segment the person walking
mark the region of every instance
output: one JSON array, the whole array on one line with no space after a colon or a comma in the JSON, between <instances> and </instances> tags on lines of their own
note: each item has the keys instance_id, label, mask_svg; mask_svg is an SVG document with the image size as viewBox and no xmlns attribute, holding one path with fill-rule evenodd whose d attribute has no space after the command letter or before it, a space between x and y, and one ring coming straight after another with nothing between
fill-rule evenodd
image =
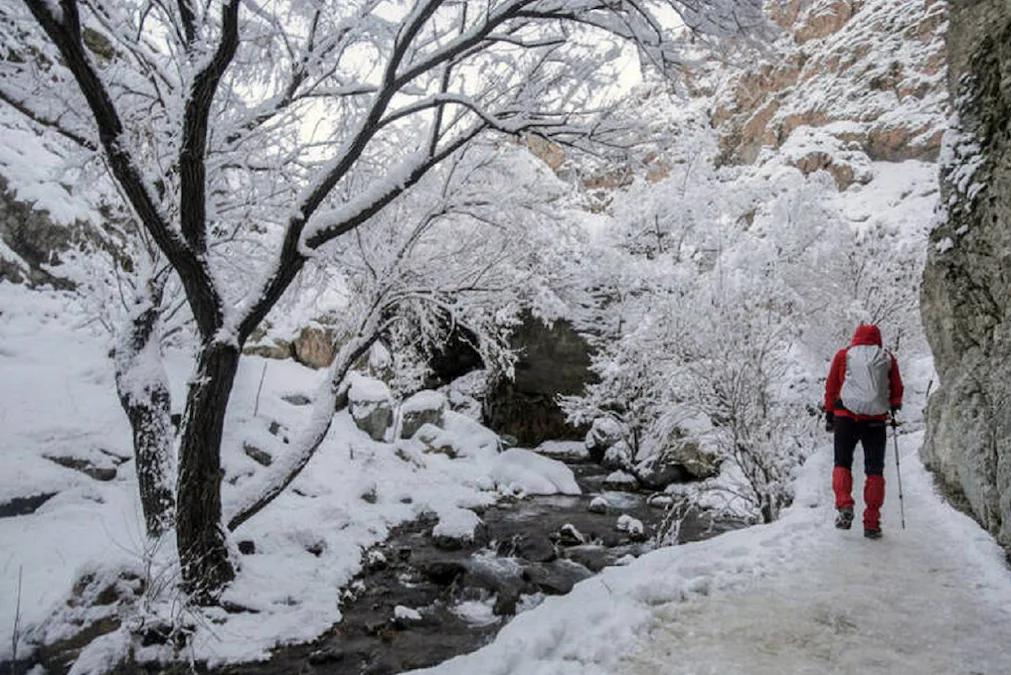
<instances>
[{"instance_id":1,"label":"person walking","mask_svg":"<svg viewBox=\"0 0 1011 675\"><path fill-rule=\"evenodd\" d=\"M837 512L835 526L840 529L850 529L854 516L852 465L856 444L861 443L864 456L865 475L863 524L865 538L878 539L882 536L880 510L885 498L884 461L887 437L886 426L889 414L894 415L902 406L903 386L896 358L883 349L880 330L875 324L860 324L854 333L850 346L839 351L832 360L825 391L826 430L834 433L834 464L832 482Z\"/></svg>"}]
</instances>

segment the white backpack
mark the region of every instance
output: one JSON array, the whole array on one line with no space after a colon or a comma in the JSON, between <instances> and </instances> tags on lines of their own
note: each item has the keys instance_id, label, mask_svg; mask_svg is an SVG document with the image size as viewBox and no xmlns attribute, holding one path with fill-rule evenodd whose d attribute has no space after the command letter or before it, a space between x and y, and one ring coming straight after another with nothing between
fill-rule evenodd
<instances>
[{"instance_id":1,"label":"white backpack","mask_svg":"<svg viewBox=\"0 0 1011 675\"><path fill-rule=\"evenodd\" d=\"M847 349L845 377L840 396L844 407L851 412L861 415L881 415L889 412L891 356L882 347L874 345L855 345Z\"/></svg>"}]
</instances>

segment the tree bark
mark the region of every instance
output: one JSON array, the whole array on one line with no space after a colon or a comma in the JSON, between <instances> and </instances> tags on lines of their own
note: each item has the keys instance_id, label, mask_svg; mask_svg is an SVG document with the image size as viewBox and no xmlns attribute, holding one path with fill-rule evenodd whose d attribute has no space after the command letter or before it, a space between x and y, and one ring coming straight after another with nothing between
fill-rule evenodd
<instances>
[{"instance_id":1,"label":"tree bark","mask_svg":"<svg viewBox=\"0 0 1011 675\"><path fill-rule=\"evenodd\" d=\"M204 345L198 360L196 375L190 384L183 421L179 457L178 503L176 524L178 545L184 588L197 604L213 604L221 590L235 575L225 544L225 534L221 524L221 485L222 475L220 449L224 419L240 356L240 347L235 343L211 341Z\"/></svg>"},{"instance_id":2,"label":"tree bark","mask_svg":"<svg viewBox=\"0 0 1011 675\"><path fill-rule=\"evenodd\" d=\"M171 527L175 503L172 481L172 451L171 400L166 373L162 365L158 333L159 313L157 302L147 302L137 311L123 331L116 349L116 367L115 376L120 403L131 424L136 471L141 502L148 537L159 538Z\"/></svg>"}]
</instances>

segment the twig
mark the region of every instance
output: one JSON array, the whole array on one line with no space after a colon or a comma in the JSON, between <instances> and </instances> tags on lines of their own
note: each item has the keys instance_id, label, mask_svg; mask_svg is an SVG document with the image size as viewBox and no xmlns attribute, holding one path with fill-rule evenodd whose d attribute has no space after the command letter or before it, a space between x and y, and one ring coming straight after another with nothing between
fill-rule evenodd
<instances>
[{"instance_id":1,"label":"twig","mask_svg":"<svg viewBox=\"0 0 1011 675\"><path fill-rule=\"evenodd\" d=\"M22 591L23 565L19 565L18 578L18 583L12 640L11 675L17 675L17 665L18 655L17 653L20 634L20 610Z\"/></svg>"},{"instance_id":2,"label":"twig","mask_svg":"<svg viewBox=\"0 0 1011 675\"><path fill-rule=\"evenodd\" d=\"M263 385L268 364L268 360L265 359L255 399L254 408L254 417L257 416L260 397Z\"/></svg>"}]
</instances>

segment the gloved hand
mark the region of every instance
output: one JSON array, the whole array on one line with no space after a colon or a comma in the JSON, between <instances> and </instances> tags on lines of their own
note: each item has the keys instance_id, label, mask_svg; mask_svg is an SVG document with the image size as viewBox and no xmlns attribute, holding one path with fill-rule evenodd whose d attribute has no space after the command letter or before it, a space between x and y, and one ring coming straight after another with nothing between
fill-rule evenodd
<instances>
[{"instance_id":1,"label":"gloved hand","mask_svg":"<svg viewBox=\"0 0 1011 675\"><path fill-rule=\"evenodd\" d=\"M897 419L897 412L901 410L901 405L890 405L890 423L893 428L898 426L899 423Z\"/></svg>"},{"instance_id":2,"label":"gloved hand","mask_svg":"<svg viewBox=\"0 0 1011 675\"><path fill-rule=\"evenodd\" d=\"M835 419L834 412L830 411L826 411L826 423L825 428L826 432L834 432L835 424Z\"/></svg>"}]
</instances>

